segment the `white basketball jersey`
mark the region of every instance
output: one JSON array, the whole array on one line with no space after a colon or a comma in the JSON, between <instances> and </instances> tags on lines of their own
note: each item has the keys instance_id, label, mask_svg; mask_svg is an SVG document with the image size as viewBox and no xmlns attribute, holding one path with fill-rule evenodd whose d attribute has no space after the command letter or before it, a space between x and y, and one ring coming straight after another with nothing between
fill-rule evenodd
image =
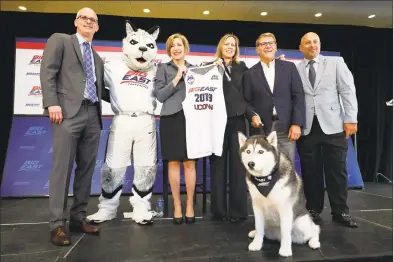
<instances>
[{"instance_id":1,"label":"white basketball jersey","mask_svg":"<svg viewBox=\"0 0 394 262\"><path fill-rule=\"evenodd\" d=\"M227 121L227 117L226 108L223 91L223 77L216 65L209 65L193 68L189 68L187 74L184 76L186 88L186 95L182 104L186 123L186 141L188 158L193 159L209 156L213 154L222 156L224 135Z\"/></svg>"},{"instance_id":2,"label":"white basketball jersey","mask_svg":"<svg viewBox=\"0 0 394 262\"><path fill-rule=\"evenodd\" d=\"M132 70L122 61L112 61L104 64L105 73L104 74L105 87L109 87L112 111L116 114L121 113L146 113L153 114L156 106L156 101L153 90L153 81L156 71L156 67L152 67L152 70L145 72L141 72Z\"/></svg>"}]
</instances>

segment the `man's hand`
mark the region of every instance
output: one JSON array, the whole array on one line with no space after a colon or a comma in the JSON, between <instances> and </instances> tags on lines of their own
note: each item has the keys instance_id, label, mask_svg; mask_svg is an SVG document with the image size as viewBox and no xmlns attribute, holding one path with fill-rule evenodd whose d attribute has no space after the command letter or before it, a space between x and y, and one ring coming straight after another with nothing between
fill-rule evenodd
<instances>
[{"instance_id":1,"label":"man's hand","mask_svg":"<svg viewBox=\"0 0 394 262\"><path fill-rule=\"evenodd\" d=\"M256 115L252 117L252 124L254 128L259 128L262 124L262 122L259 116L257 115Z\"/></svg>"},{"instance_id":2,"label":"man's hand","mask_svg":"<svg viewBox=\"0 0 394 262\"><path fill-rule=\"evenodd\" d=\"M356 133L357 131L357 123L344 123L344 130L346 134L346 139L348 139L348 137Z\"/></svg>"},{"instance_id":3,"label":"man's hand","mask_svg":"<svg viewBox=\"0 0 394 262\"><path fill-rule=\"evenodd\" d=\"M298 140L301 134L301 130L300 126L296 125L292 125L289 130L288 137L291 141L294 141Z\"/></svg>"},{"instance_id":4,"label":"man's hand","mask_svg":"<svg viewBox=\"0 0 394 262\"><path fill-rule=\"evenodd\" d=\"M286 60L285 54L283 54L279 56L275 59L282 60Z\"/></svg>"},{"instance_id":5,"label":"man's hand","mask_svg":"<svg viewBox=\"0 0 394 262\"><path fill-rule=\"evenodd\" d=\"M59 124L61 123L63 119L62 110L60 106L51 106L47 108L49 109L48 110L50 119L53 123Z\"/></svg>"}]
</instances>

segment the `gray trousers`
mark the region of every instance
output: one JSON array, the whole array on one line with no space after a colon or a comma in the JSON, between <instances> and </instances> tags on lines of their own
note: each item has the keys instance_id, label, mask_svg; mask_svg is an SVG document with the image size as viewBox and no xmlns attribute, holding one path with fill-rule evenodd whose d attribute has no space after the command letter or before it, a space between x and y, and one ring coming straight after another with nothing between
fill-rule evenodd
<instances>
[{"instance_id":1,"label":"gray trousers","mask_svg":"<svg viewBox=\"0 0 394 262\"><path fill-rule=\"evenodd\" d=\"M50 213L49 226L51 230L59 226L64 226L68 216L67 211L67 203L70 181L73 165L75 159L76 165L73 187L74 202L70 211L70 221L79 221L86 217L87 206L91 191L91 182L96 163L96 159L101 133L99 111L97 105L82 105L77 114L72 118L63 120L62 124L57 124L51 123L51 128L53 140L53 164L49 179L49 207Z\"/></svg>"},{"instance_id":2,"label":"gray trousers","mask_svg":"<svg viewBox=\"0 0 394 262\"><path fill-rule=\"evenodd\" d=\"M279 148L282 152L288 156L294 167L295 163L295 155L296 145L295 141L290 141L288 137L288 132L286 133L284 133L276 130L279 128L279 121L273 121L273 126L272 124L271 132L274 131L278 132L277 133Z\"/></svg>"}]
</instances>

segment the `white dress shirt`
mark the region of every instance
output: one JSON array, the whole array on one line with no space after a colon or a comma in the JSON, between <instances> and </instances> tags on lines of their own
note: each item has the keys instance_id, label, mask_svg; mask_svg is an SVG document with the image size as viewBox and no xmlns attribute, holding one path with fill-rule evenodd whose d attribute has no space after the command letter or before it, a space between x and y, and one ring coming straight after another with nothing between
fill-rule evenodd
<instances>
[{"instance_id":1,"label":"white dress shirt","mask_svg":"<svg viewBox=\"0 0 394 262\"><path fill-rule=\"evenodd\" d=\"M262 62L261 63L265 76L272 93L273 93L273 91L275 80L275 59L269 63L269 68L266 63ZM273 111L273 115L276 115L277 113L274 104Z\"/></svg>"}]
</instances>

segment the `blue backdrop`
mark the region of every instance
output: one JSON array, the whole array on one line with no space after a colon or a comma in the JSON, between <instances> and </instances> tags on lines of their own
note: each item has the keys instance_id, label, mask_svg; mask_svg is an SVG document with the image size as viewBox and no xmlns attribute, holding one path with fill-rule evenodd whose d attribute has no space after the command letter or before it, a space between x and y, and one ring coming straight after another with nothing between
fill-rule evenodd
<instances>
[{"instance_id":1,"label":"blue backdrop","mask_svg":"<svg viewBox=\"0 0 394 262\"><path fill-rule=\"evenodd\" d=\"M49 175L52 165L52 141L50 125L48 118L44 117L21 117L15 116L13 120L8 149L1 190L1 196L39 196L48 195ZM101 191L100 182L101 177L100 170L104 162L105 156L104 154L109 132L109 127L111 123L111 118L104 118L104 129L102 132L96 166L93 177L92 188L92 194L100 194ZM349 187L363 187L363 184L351 139L349 139L349 146L347 163L349 180ZM160 152L160 140L158 140L159 165L154 190L155 194L162 192L163 173ZM125 188L126 193L131 191L133 175L133 168L132 166L127 169ZM202 183L202 160L198 165L198 170L197 179L198 183ZM296 156L296 169L301 175L298 153ZM207 176L208 192L210 183L209 174L209 164L207 170ZM69 194L72 194L72 186L70 186ZM157 119L157 133L159 127ZM184 183L183 176L180 183Z\"/></svg>"}]
</instances>

